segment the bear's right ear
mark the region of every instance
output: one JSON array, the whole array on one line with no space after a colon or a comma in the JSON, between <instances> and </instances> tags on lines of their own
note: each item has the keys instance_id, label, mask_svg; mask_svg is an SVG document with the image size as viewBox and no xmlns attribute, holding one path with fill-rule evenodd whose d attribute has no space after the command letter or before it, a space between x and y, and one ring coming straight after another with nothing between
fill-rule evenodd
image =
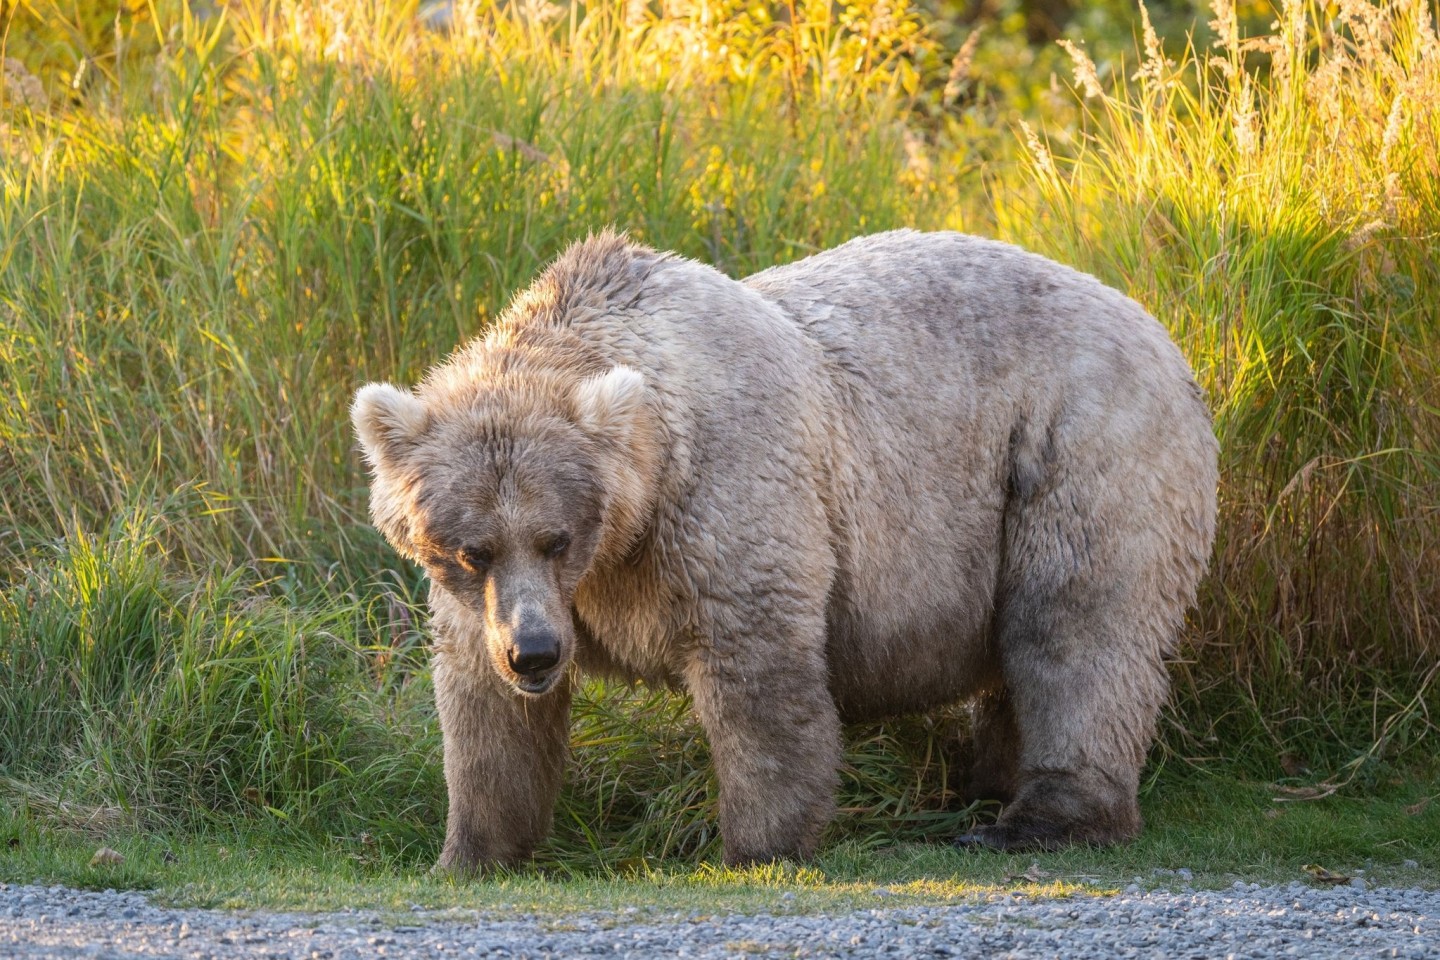
<instances>
[{"instance_id":1,"label":"bear's right ear","mask_svg":"<svg viewBox=\"0 0 1440 960\"><path fill-rule=\"evenodd\" d=\"M367 460L377 470L395 461L424 431L428 423L428 413L425 404L408 391L386 383L370 383L357 390L351 409L352 422Z\"/></svg>"},{"instance_id":2,"label":"bear's right ear","mask_svg":"<svg viewBox=\"0 0 1440 960\"><path fill-rule=\"evenodd\" d=\"M574 398L581 427L593 436L623 444L631 442L638 424L645 414L646 394L644 377L639 371L627 366L619 365L602 374L587 379L576 387Z\"/></svg>"}]
</instances>

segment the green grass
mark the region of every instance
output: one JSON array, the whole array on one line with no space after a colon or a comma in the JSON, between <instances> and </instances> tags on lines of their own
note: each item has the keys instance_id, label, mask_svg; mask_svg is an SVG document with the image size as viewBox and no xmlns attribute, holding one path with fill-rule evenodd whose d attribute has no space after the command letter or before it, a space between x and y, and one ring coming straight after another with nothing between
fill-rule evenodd
<instances>
[{"instance_id":1,"label":"green grass","mask_svg":"<svg viewBox=\"0 0 1440 960\"><path fill-rule=\"evenodd\" d=\"M1304 867L1315 864L1350 876L1360 869L1371 884L1440 887L1440 801L1433 780L1421 776L1386 783L1367 797L1276 803L1274 786L1239 781L1226 771L1159 783L1144 800L1148 829L1137 843L1117 849L1022 855L959 852L942 843L833 844L814 863L775 865L738 870L687 860L619 856L581 865L542 856L538 866L471 881L432 877L414 856L388 854L365 835L288 840L256 826L196 836L110 830L83 837L72 831L45 830L13 812L0 818L0 841L9 844L9 855L0 861L0 880L154 890L163 901L190 906L324 910L352 907L405 914L413 903L434 910L559 913L575 909L613 910L630 906L669 912L809 912L873 906L880 886L892 892L884 904L945 903L1017 891L1032 895L1103 895L1138 881L1142 887L1224 888L1237 880L1268 883L1315 882ZM125 855L122 865L89 866L90 858L102 841ZM1155 872L1189 868L1192 879Z\"/></svg>"},{"instance_id":2,"label":"green grass","mask_svg":"<svg viewBox=\"0 0 1440 960\"><path fill-rule=\"evenodd\" d=\"M1173 331L1209 392L1222 445L1221 520L1215 560L1172 672L1177 690L1152 759L1151 832L1127 851L1043 859L1054 872L1119 877L1173 853L1198 871L1279 878L1301 861L1434 857L1435 815L1397 815L1433 782L1440 651L1440 343L1440 52L1425 4L1408 0L1375 8L1385 31L1293 2L1282 5L1280 36L1242 44L1218 9L1218 48L1193 45L1168 64L1154 47L1134 67L1078 57L1075 96L1020 76L980 76L947 95L948 58L909 5L800 3L798 19L761 17L731 4L716 18L603 2L538 19L495 3L453 36L416 28L413 3L307 8L282 21L260 0L204 21L163 2L119 24L74 24L41 1L6 8L6 52L32 64L0 104L0 598L0 802L23 843L3 863L82 881L68 861L99 828L136 847L122 877L153 868L161 843L200 852L231 834L230 846L313 866L315 886L337 883L331 838L368 835L374 844L343 884L408 884L437 848L444 809L417 571L396 560L365 520L365 481L345 415L354 386L369 379L410 380L489 320L563 244L606 224L740 274L901 224L997 234L1090 271L1137 297ZM683 698L589 686L576 704L574 765L541 866L599 883L615 865L651 862L678 889L718 850L707 750ZM956 802L953 753L964 723L955 712L851 730L838 817L822 869L837 884L1008 869L906 844L960 830L978 814ZM1327 796L1237 830L1235 820L1280 782ZM270 884L236 858L226 883ZM1019 108L1037 134L995 127Z\"/></svg>"}]
</instances>

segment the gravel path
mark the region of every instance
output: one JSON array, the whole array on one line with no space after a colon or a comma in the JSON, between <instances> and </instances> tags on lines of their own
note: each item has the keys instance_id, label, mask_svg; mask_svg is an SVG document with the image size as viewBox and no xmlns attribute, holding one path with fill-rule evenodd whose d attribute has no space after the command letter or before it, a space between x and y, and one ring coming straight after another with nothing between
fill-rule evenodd
<instances>
[{"instance_id":1,"label":"gravel path","mask_svg":"<svg viewBox=\"0 0 1440 960\"><path fill-rule=\"evenodd\" d=\"M1267 888L1239 883L1232 890L1182 893L1131 890L1116 896L1034 900L1013 895L947 907L886 907L883 889L876 892L877 907L830 916L785 915L783 897L777 899L778 915L705 917L657 916L630 908L617 916L592 913L516 918L439 916L417 909L401 920L360 912L332 914L239 914L220 911L167 909L150 904L143 895L0 884L0 957L27 960L151 958L253 958L259 960L347 960L376 957L798 957L877 958L881 957L1092 958L1133 957L1379 957L1440 958L1440 892L1398 889L1314 888L1300 883Z\"/></svg>"}]
</instances>

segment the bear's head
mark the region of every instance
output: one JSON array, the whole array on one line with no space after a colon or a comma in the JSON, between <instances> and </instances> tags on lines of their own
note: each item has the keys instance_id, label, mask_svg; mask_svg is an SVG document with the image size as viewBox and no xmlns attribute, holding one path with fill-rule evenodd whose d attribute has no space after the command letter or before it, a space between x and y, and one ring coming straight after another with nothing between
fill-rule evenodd
<instances>
[{"instance_id":1,"label":"bear's head","mask_svg":"<svg viewBox=\"0 0 1440 960\"><path fill-rule=\"evenodd\" d=\"M518 693L541 697L555 686L574 656L573 598L578 584L595 565L623 557L642 530L653 494L654 424L641 373L619 366L584 379L542 371L532 377L509 375L461 388L429 380L413 392L388 384L368 384L356 393L351 412L358 438L372 470L371 511L375 524L399 553L423 565L433 584L456 601L472 627L444 641L484 644L479 653Z\"/></svg>"}]
</instances>

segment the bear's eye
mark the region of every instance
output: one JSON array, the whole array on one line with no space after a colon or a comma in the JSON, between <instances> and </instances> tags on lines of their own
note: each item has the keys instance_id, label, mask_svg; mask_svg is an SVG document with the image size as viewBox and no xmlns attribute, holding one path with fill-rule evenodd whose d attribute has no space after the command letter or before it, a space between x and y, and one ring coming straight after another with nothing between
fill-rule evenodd
<instances>
[{"instance_id":1,"label":"bear's eye","mask_svg":"<svg viewBox=\"0 0 1440 960\"><path fill-rule=\"evenodd\" d=\"M494 559L493 554L489 549L480 547L466 547L459 551L457 558L461 566L473 573L484 573L493 563Z\"/></svg>"},{"instance_id":2,"label":"bear's eye","mask_svg":"<svg viewBox=\"0 0 1440 960\"><path fill-rule=\"evenodd\" d=\"M570 536L563 532L555 535L543 543L540 551L548 558L557 558L564 554L571 542Z\"/></svg>"}]
</instances>

